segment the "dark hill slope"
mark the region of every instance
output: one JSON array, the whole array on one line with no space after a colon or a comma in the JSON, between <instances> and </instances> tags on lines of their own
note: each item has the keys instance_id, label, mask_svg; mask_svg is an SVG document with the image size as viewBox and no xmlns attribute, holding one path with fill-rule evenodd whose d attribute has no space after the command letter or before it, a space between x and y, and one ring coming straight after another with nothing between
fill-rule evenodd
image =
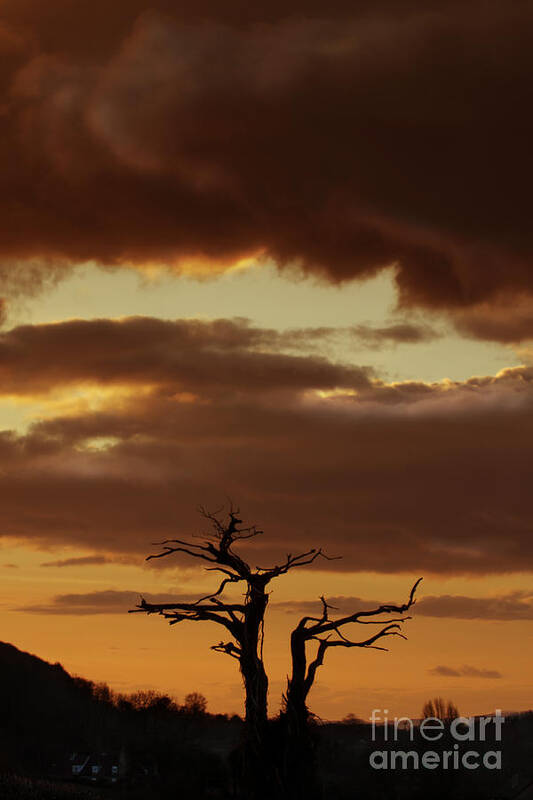
<instances>
[{"instance_id":1,"label":"dark hill slope","mask_svg":"<svg viewBox=\"0 0 533 800\"><path fill-rule=\"evenodd\" d=\"M131 768L131 781L149 764L151 773L157 777L157 797L171 796L178 784L194 798L201 798L208 787L219 787L226 779L223 758L234 747L240 736L241 721L202 713L192 714L169 697L152 691L141 696L115 697L105 684L95 684L82 678L73 677L59 664L52 664L0 641L0 773L14 772L23 775L46 776L53 766L63 763L67 754L75 752L82 753L126 752Z\"/></svg>"},{"instance_id":2,"label":"dark hill slope","mask_svg":"<svg viewBox=\"0 0 533 800\"><path fill-rule=\"evenodd\" d=\"M12 768L30 764L40 771L59 752L86 748L91 744L98 745L98 721L102 716L102 705L94 696L91 682L70 676L60 664L51 664L33 655L19 650L11 644L0 642L0 730L3 746L0 756L2 766ZM107 712L111 717L114 709L108 708Z\"/></svg>"}]
</instances>

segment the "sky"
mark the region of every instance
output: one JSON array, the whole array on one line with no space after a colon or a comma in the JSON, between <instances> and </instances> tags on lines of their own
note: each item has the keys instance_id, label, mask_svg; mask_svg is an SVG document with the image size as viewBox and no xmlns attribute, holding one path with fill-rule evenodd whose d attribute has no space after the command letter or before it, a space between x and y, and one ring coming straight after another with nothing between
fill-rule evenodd
<instances>
[{"instance_id":1,"label":"sky","mask_svg":"<svg viewBox=\"0 0 533 800\"><path fill-rule=\"evenodd\" d=\"M181 699L191 690L205 693L212 711L242 713L242 687L234 661L208 649L220 636L208 623L169 626L160 618L128 613L140 597L200 597L214 584L209 573L179 557L145 562L158 540L203 534L199 505L215 510L232 500L246 521L265 531L245 552L262 567L315 546L340 559L292 572L272 583L265 647L272 713L277 712L289 668L290 629L325 596L344 613L382 602L404 603L416 578L424 578L403 639L393 641L389 651L330 651L310 696L311 709L325 719L370 715L374 707L417 718L425 701L437 694L453 700L464 714L531 708L533 633L531 466L533 422L533 247L530 218L532 120L528 100L532 56L531 3L377 1L232 3L119 0L113 5L75 0L0 0L0 170L0 548L2 639L85 677L107 682L120 693L152 687Z\"/></svg>"}]
</instances>

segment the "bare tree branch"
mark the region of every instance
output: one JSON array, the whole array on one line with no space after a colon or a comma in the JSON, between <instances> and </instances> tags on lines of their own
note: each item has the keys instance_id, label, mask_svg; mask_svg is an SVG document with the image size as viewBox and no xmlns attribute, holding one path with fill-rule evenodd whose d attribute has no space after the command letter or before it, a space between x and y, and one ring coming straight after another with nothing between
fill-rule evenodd
<instances>
[{"instance_id":1,"label":"bare tree branch","mask_svg":"<svg viewBox=\"0 0 533 800\"><path fill-rule=\"evenodd\" d=\"M146 557L146 561L165 557L171 554L182 552L193 557L199 558L216 564L216 559L205 554L192 551L187 547L175 547L165 546L163 552L157 554L153 554Z\"/></svg>"},{"instance_id":2,"label":"bare tree branch","mask_svg":"<svg viewBox=\"0 0 533 800\"><path fill-rule=\"evenodd\" d=\"M269 579L286 573L293 568L310 564L320 557L329 561L341 559L341 556L329 557L320 549L313 548L310 550L295 556L291 554L287 554L286 562L284 564L266 568L256 566L256 569L269 576Z\"/></svg>"},{"instance_id":3,"label":"bare tree branch","mask_svg":"<svg viewBox=\"0 0 533 800\"><path fill-rule=\"evenodd\" d=\"M289 683L287 697L289 703L293 697L304 708L300 713L305 713L305 701L316 677L317 670L323 664L326 652L331 647L356 647L368 649L386 650L388 649L375 643L386 637L395 636L406 638L401 632L401 624L411 618L407 616L399 616L384 624L384 620L367 618L393 613L402 615L414 605L416 591L423 578L419 578L411 589L407 602L401 605L385 604L368 611L362 611L336 619L330 619L328 612L334 608L328 604L324 596L319 597L322 604L322 617L305 616L300 620L291 637L291 647L293 662L293 673ZM380 630L363 641L354 641L345 636L341 628L351 623L382 625ZM306 644L312 640L320 642L314 659L307 667Z\"/></svg>"},{"instance_id":4,"label":"bare tree branch","mask_svg":"<svg viewBox=\"0 0 533 800\"><path fill-rule=\"evenodd\" d=\"M209 599L213 601L222 593L227 584L232 583L238 582L244 579L239 576L231 574L226 570L221 570L229 576L223 579L218 588L215 592L202 597L196 602L199 603Z\"/></svg>"},{"instance_id":5,"label":"bare tree branch","mask_svg":"<svg viewBox=\"0 0 533 800\"><path fill-rule=\"evenodd\" d=\"M392 613L403 614L415 604L415 592L423 578L419 578L412 587L407 603L400 605L385 604L380 606L375 609L366 611L360 611L353 614L337 620L329 621L326 613L326 619L309 628L304 629L310 633L310 638L316 635L326 633L347 624L354 622L364 623L363 617L370 617ZM321 598L324 604L325 601Z\"/></svg>"},{"instance_id":6,"label":"bare tree branch","mask_svg":"<svg viewBox=\"0 0 533 800\"><path fill-rule=\"evenodd\" d=\"M242 650L232 642L225 643L221 641L220 643L211 647L212 651L220 652L228 655L236 659L236 660L240 660L242 654Z\"/></svg>"},{"instance_id":7,"label":"bare tree branch","mask_svg":"<svg viewBox=\"0 0 533 800\"><path fill-rule=\"evenodd\" d=\"M191 603L171 603L151 604L142 599L136 609L132 609L127 613L137 613L143 611L147 613L160 613L164 611L174 610L199 612L206 611L214 611L213 607L208 605L201 605L199 601ZM244 613L245 609L245 605L241 603L227 604L220 603L220 610L227 611L239 611Z\"/></svg>"}]
</instances>

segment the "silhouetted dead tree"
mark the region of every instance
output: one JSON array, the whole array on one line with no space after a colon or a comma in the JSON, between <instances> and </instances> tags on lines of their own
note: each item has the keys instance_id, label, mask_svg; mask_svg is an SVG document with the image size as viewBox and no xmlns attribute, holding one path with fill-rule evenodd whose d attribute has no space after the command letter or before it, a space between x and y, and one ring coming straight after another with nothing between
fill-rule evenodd
<instances>
[{"instance_id":1,"label":"silhouetted dead tree","mask_svg":"<svg viewBox=\"0 0 533 800\"><path fill-rule=\"evenodd\" d=\"M161 552L148 556L147 560L182 554L206 563L206 570L221 573L220 582L215 590L193 602L149 603L142 599L138 607L131 611L162 615L172 625L185 621L210 622L220 625L229 637L212 646L213 650L229 656L238 662L245 689L245 724L246 738L239 760L240 795L248 800L283 798L312 800L321 796L314 768L314 755L309 726L308 695L328 649L332 647L387 649L378 643L391 636L402 636L401 626L409 617L404 615L415 602L415 594L421 578L415 583L405 605L383 605L368 611L361 611L336 619L330 619L331 607L323 596L321 616L304 616L291 634L292 672L285 697L285 712L281 716L275 741L269 739L267 712L268 680L263 661L264 619L269 597L266 590L271 581L295 568L309 565L320 558L331 560L321 549L311 549L295 555L288 554L284 563L270 567L251 567L235 549L240 542L253 539L263 533L255 526L243 527L238 510L231 507L226 516L200 509L200 513L210 524L212 530L199 541L172 539L160 542ZM350 639L340 630L351 624L382 626L373 635L359 641ZM232 584L243 584L242 602L226 602L222 598L225 589ZM314 657L308 664L307 647L310 642L319 643Z\"/></svg>"},{"instance_id":2,"label":"silhouetted dead tree","mask_svg":"<svg viewBox=\"0 0 533 800\"><path fill-rule=\"evenodd\" d=\"M158 544L163 548L162 552L149 556L147 560L181 553L208 563L207 570L221 573L223 577L216 590L193 603L147 603L143 598L135 611L162 615L172 625L185 621L206 621L221 625L231 637L230 641L221 641L211 649L227 655L238 661L245 689L245 718L248 735L248 759L254 763L247 772L255 772L258 787L253 788L248 780L247 792L249 797L266 795L270 789L264 775L267 732L267 705L268 681L263 661L264 617L269 598L266 589L271 581L295 568L311 564L319 558L329 559L321 549L311 549L296 555L288 554L284 563L270 567L251 567L233 548L237 543L254 538L263 532L255 527L242 527L238 509L230 508L226 518L219 518L220 512L210 513L201 507L200 512L211 523L212 531L201 543L178 539L166 540ZM221 596L227 585L243 583L244 601L239 603L222 602ZM258 759L263 761L262 773L257 771Z\"/></svg>"},{"instance_id":3,"label":"silhouetted dead tree","mask_svg":"<svg viewBox=\"0 0 533 800\"><path fill-rule=\"evenodd\" d=\"M316 617L308 616L303 617L291 634L292 675L289 679L285 697L286 749L284 760L285 783L289 797L299 798L319 796L316 790L317 782L313 774L313 750L309 732L309 711L307 705L307 698L316 678L317 671L323 664L327 649L335 647L387 650L384 646L376 644L389 637L396 636L406 638L401 632L401 625L412 617L403 615L415 604L415 593L422 579L420 577L413 586L406 603L399 605L385 604L370 610L360 611L335 619L330 619L330 611L334 608L328 604L323 595L320 599L322 604L322 614ZM351 624L381 626L379 630L371 636L355 641L347 637L341 629ZM315 657L308 663L307 645L318 641ZM401 615L385 621L382 615Z\"/></svg>"}]
</instances>

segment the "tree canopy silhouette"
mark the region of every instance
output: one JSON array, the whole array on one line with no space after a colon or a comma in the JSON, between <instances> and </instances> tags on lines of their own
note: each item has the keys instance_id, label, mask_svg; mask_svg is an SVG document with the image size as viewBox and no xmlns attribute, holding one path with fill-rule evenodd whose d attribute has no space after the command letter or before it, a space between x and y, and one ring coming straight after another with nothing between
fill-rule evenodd
<instances>
[{"instance_id":1,"label":"tree canopy silhouette","mask_svg":"<svg viewBox=\"0 0 533 800\"><path fill-rule=\"evenodd\" d=\"M436 697L429 700L424 704L422 711L422 718L435 718L446 722L450 722L459 717L459 711L456 705L450 700L446 701L441 697Z\"/></svg>"},{"instance_id":2,"label":"tree canopy silhouette","mask_svg":"<svg viewBox=\"0 0 533 800\"><path fill-rule=\"evenodd\" d=\"M186 713L194 715L202 715L206 713L207 709L207 700L205 696L198 692L193 692L186 695L184 700L183 709Z\"/></svg>"}]
</instances>

